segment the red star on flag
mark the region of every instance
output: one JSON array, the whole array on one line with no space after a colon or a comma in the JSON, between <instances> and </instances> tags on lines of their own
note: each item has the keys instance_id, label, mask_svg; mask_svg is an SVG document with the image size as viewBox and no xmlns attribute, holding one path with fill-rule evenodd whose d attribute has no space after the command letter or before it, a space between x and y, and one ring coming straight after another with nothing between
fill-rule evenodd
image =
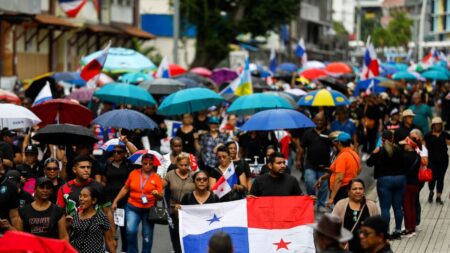
<instances>
[{"instance_id":1,"label":"red star on flag","mask_svg":"<svg viewBox=\"0 0 450 253\"><path fill-rule=\"evenodd\" d=\"M281 242L275 243L272 244L277 246L277 250L276 248L277 252L279 249L287 249L288 251L288 245L292 243L290 242L286 242L282 239L279 241Z\"/></svg>"}]
</instances>

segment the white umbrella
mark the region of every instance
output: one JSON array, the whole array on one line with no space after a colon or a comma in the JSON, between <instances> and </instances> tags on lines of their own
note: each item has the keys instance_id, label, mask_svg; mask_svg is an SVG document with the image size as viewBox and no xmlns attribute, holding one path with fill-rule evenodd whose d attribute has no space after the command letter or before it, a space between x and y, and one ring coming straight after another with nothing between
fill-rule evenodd
<instances>
[{"instance_id":1,"label":"white umbrella","mask_svg":"<svg viewBox=\"0 0 450 253\"><path fill-rule=\"evenodd\" d=\"M307 94L307 92L301 89L297 88L293 88L293 89L290 88L288 89L283 90L288 93L293 94L295 96L302 96Z\"/></svg>"},{"instance_id":2,"label":"white umbrella","mask_svg":"<svg viewBox=\"0 0 450 253\"><path fill-rule=\"evenodd\" d=\"M315 61L307 61L304 65L303 63L302 69L304 70L313 68L317 68L321 69L325 68L325 64L323 62L317 61L313 60Z\"/></svg>"},{"instance_id":3,"label":"white umbrella","mask_svg":"<svg viewBox=\"0 0 450 253\"><path fill-rule=\"evenodd\" d=\"M1 128L15 129L26 128L31 127L40 123L41 121L35 114L23 106L19 106L14 104L0 104L0 124Z\"/></svg>"}]
</instances>

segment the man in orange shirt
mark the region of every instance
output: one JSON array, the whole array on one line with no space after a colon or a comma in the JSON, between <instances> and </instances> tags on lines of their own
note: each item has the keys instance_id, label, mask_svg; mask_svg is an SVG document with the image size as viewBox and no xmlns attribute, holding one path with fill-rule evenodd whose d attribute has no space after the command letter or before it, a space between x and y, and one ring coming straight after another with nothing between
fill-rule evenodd
<instances>
[{"instance_id":1,"label":"man in orange shirt","mask_svg":"<svg viewBox=\"0 0 450 253\"><path fill-rule=\"evenodd\" d=\"M332 204L336 204L338 201L347 197L347 187L351 179L356 178L360 171L360 159L358 154L352 149L351 145L352 141L352 137L348 134L342 131L333 142L339 152L336 158L330 167L329 173L321 177L318 181L319 183L327 177L330 176L330 188L331 192L329 198L327 202L327 207L331 207Z\"/></svg>"}]
</instances>

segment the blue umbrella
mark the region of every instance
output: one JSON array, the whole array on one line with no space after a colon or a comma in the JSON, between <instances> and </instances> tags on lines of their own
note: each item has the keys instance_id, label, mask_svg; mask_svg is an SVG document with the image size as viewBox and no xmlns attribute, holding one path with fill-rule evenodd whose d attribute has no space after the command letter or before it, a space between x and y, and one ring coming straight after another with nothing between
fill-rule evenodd
<instances>
[{"instance_id":1,"label":"blue umbrella","mask_svg":"<svg viewBox=\"0 0 450 253\"><path fill-rule=\"evenodd\" d=\"M144 114L134 110L122 109L117 110L113 110L105 113L95 118L92 122L99 125L103 127L122 128L131 130L136 129L153 129L158 127L154 121Z\"/></svg>"},{"instance_id":2,"label":"blue umbrella","mask_svg":"<svg viewBox=\"0 0 450 253\"><path fill-rule=\"evenodd\" d=\"M432 70L438 71L447 74L445 75L449 75L450 73L448 69L449 68L444 67L440 65L435 64L435 65L430 66L427 70L427 71Z\"/></svg>"},{"instance_id":3,"label":"blue umbrella","mask_svg":"<svg viewBox=\"0 0 450 253\"><path fill-rule=\"evenodd\" d=\"M379 84L382 80L379 78L371 78L362 81L358 81L353 94L354 96L358 96L361 90L366 90L370 87L372 93L379 94L377 93L385 92L387 88L379 86ZM372 84L373 81L373 86L371 86Z\"/></svg>"},{"instance_id":4,"label":"blue umbrella","mask_svg":"<svg viewBox=\"0 0 450 253\"><path fill-rule=\"evenodd\" d=\"M422 73L421 76L429 80L440 81L449 80L449 78L448 74L440 71L434 70L429 70L427 71Z\"/></svg>"},{"instance_id":5,"label":"blue umbrella","mask_svg":"<svg viewBox=\"0 0 450 253\"><path fill-rule=\"evenodd\" d=\"M417 80L417 77L413 74L407 71L402 71L395 73L392 77L393 80Z\"/></svg>"},{"instance_id":6,"label":"blue umbrella","mask_svg":"<svg viewBox=\"0 0 450 253\"><path fill-rule=\"evenodd\" d=\"M66 83L82 87L86 85L86 83L81 77L79 72L55 72L57 73L53 73L52 76L57 82L62 81Z\"/></svg>"},{"instance_id":7,"label":"blue umbrella","mask_svg":"<svg viewBox=\"0 0 450 253\"><path fill-rule=\"evenodd\" d=\"M272 109L259 112L252 116L241 128L241 130L248 131L266 131L273 130L288 129L307 128L316 126L310 119L301 113L295 110L289 109Z\"/></svg>"},{"instance_id":8,"label":"blue umbrella","mask_svg":"<svg viewBox=\"0 0 450 253\"><path fill-rule=\"evenodd\" d=\"M150 75L146 73L140 72L134 72L130 73L127 73L123 75L119 76L118 80L124 83L128 83L135 84L141 83L141 82L149 80L153 80L154 78Z\"/></svg>"},{"instance_id":9,"label":"blue umbrella","mask_svg":"<svg viewBox=\"0 0 450 253\"><path fill-rule=\"evenodd\" d=\"M256 94L242 96L236 99L231 105L228 109L227 112L231 114L243 115L247 115L256 113L260 111L271 109L281 108L290 109L294 109L287 100L279 96L274 95L270 94L258 93Z\"/></svg>"},{"instance_id":10,"label":"blue umbrella","mask_svg":"<svg viewBox=\"0 0 450 253\"><path fill-rule=\"evenodd\" d=\"M111 83L104 86L100 89L94 92L94 96L106 101L118 104L130 104L136 106L149 106L156 105L156 101L153 98L148 91L140 87L133 85L121 83Z\"/></svg>"},{"instance_id":11,"label":"blue umbrella","mask_svg":"<svg viewBox=\"0 0 450 253\"><path fill-rule=\"evenodd\" d=\"M224 100L220 95L209 89L205 88L190 88L181 90L174 93L165 98L158 109L158 113L162 115L178 115L195 112L199 111L204 110L214 105L217 105L223 102Z\"/></svg>"},{"instance_id":12,"label":"blue umbrella","mask_svg":"<svg viewBox=\"0 0 450 253\"><path fill-rule=\"evenodd\" d=\"M156 67L152 61L145 56L135 50L123 48L110 48L108 51L108 55L105 63L103 67L103 72L115 73L137 72L142 71L150 71L156 69ZM103 50L91 54L81 59L81 64L85 65L103 53Z\"/></svg>"},{"instance_id":13,"label":"blue umbrella","mask_svg":"<svg viewBox=\"0 0 450 253\"><path fill-rule=\"evenodd\" d=\"M382 63L381 66L381 74L385 76L387 75L391 75L396 73L400 71L394 66L395 65L384 63Z\"/></svg>"},{"instance_id":14,"label":"blue umbrella","mask_svg":"<svg viewBox=\"0 0 450 253\"><path fill-rule=\"evenodd\" d=\"M195 81L195 80L185 77L179 77L181 78L173 79L184 84L186 87L187 88L203 87L204 86L200 83Z\"/></svg>"},{"instance_id":15,"label":"blue umbrella","mask_svg":"<svg viewBox=\"0 0 450 253\"><path fill-rule=\"evenodd\" d=\"M288 62L283 62L285 63L281 63L277 68L277 70L291 73L296 72L298 68L296 64Z\"/></svg>"}]
</instances>

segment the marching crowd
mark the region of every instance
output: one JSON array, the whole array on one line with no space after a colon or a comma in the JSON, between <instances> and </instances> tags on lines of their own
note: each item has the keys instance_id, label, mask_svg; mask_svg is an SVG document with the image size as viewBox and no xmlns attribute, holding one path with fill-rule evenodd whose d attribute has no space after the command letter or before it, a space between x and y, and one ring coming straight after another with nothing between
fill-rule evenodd
<instances>
[{"instance_id":1,"label":"marching crowd","mask_svg":"<svg viewBox=\"0 0 450 253\"><path fill-rule=\"evenodd\" d=\"M426 182L429 193L428 202L442 205L444 200L443 191L444 178L448 163L447 146L450 142L442 117L447 118L448 104L446 97L448 86L438 87L431 90L419 83L400 90L393 89L387 94L352 97L351 105L346 108L301 108L316 124L315 128L284 131L265 131L243 132L239 130L239 117L224 114L224 108L218 107L193 114L185 114L180 119L182 124L170 142L170 151L161 159L151 154L143 154L141 164L133 164L127 157L144 147L140 138L147 137L153 150L161 152L161 140L167 137L164 118L156 113L155 106L140 110L159 125L158 129L142 131L123 131L117 137L121 141L111 150L99 156L90 145L64 146L43 145L30 140L30 131L16 132L6 129L2 130L0 144L0 232L19 230L45 237L67 240L80 252L138 252L138 227L142 224L142 252L152 252L154 224L149 217L149 210L160 200L168 202L170 235L174 252L181 252L177 211L181 205L197 205L241 199L247 196L282 196L305 195L313 196L317 212L326 213L315 227L317 250L325 252L391 252L388 241L415 236L421 223L421 206L419 194ZM224 196L218 196L210 190L232 165L235 171L236 181L231 191ZM365 199L366 184L358 176L366 167L373 167L378 203ZM125 226L115 227L113 212L118 209L125 209ZM294 169L300 170L307 192L302 192L298 179L289 174ZM110 110L111 104L103 103L96 112L100 114ZM391 207L394 214L395 228L389 229ZM117 241L120 237L121 248L117 250ZM112 137L104 134L102 142Z\"/></svg>"}]
</instances>

